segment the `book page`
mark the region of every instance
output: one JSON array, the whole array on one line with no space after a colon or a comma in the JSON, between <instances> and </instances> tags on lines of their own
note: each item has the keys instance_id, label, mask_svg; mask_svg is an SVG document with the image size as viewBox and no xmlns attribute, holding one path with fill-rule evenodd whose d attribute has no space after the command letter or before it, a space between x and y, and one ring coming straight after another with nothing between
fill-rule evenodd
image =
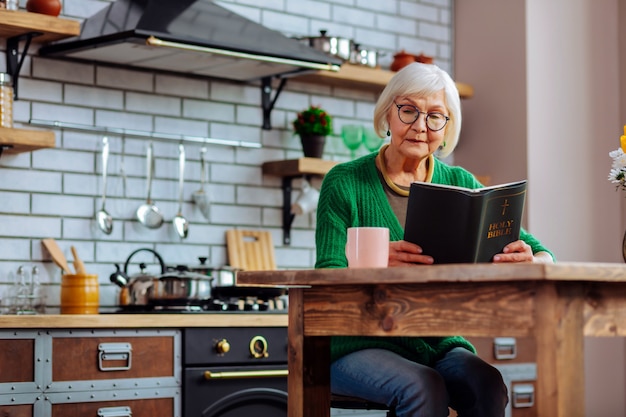
<instances>
[{"instance_id":1,"label":"book page","mask_svg":"<svg viewBox=\"0 0 626 417\"><path fill-rule=\"evenodd\" d=\"M425 182L415 182L415 184L419 184L425 186L436 188L450 189L455 190L471 193L483 194L491 191L506 188L516 187L523 183L527 182L527 179L518 181L500 184L473 189L460 186L451 185L445 184L440 184Z\"/></svg>"}]
</instances>

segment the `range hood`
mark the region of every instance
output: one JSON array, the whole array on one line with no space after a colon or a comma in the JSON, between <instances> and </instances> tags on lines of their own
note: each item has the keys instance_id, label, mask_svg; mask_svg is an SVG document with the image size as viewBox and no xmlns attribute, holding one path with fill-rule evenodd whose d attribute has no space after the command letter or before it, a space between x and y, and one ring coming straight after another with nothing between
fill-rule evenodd
<instances>
[{"instance_id":1,"label":"range hood","mask_svg":"<svg viewBox=\"0 0 626 417\"><path fill-rule=\"evenodd\" d=\"M280 33L262 26L208 0L118 0L81 23L81 35L41 47L39 53L43 56L71 58L83 61L111 63L121 65L241 81L250 81L275 76L283 76L313 70L328 70L337 71L343 61L325 54Z\"/></svg>"}]
</instances>

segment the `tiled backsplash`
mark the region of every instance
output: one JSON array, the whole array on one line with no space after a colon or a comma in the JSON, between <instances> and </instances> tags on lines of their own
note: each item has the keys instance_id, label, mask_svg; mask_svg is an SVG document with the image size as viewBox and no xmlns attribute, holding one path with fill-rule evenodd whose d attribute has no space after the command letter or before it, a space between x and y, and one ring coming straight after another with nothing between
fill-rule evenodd
<instances>
[{"instance_id":1,"label":"tiled backsplash","mask_svg":"<svg viewBox=\"0 0 626 417\"><path fill-rule=\"evenodd\" d=\"M14 106L15 127L32 129L28 122L33 119L191 135L262 143L259 149L207 145L206 158L208 162L207 188L211 201L210 220L206 220L191 200L191 193L200 188L200 144L185 143L187 158L183 214L191 221L188 239L181 241L175 234L171 221L177 212L178 143L154 140L156 161L152 197L166 218L163 227L151 231L135 221L135 210L146 200L146 139L108 135L112 153L109 162L106 208L114 218L114 232L108 236L98 230L94 217L102 202L101 155L102 134L56 129L56 148L15 155L3 155L0 159L0 298L6 299L19 266L38 266L51 313L59 303L60 269L52 263L40 240L54 237L71 261L70 246L75 245L89 272L100 275L102 306L115 304L117 288L107 278L136 248L149 247L160 253L167 264L196 264L200 256L209 257L208 263L216 267L226 263L225 230L238 227L272 231L278 268L305 268L314 265L314 237L315 215L297 216L292 227L290 247L282 245L282 203L281 178L261 175L262 162L301 157L300 140L291 133L290 124L296 112L311 104L319 104L333 115L336 133L344 123L370 125L376 96L373 92L288 81L271 115L273 130L262 131L261 93L259 84L244 85L177 74L160 74L149 71L95 65L39 57L32 46L20 74L19 97ZM381 65L388 68L394 52L401 49L435 56L436 64L451 70L452 0L404 1L333 0L323 1L287 0L261 3L241 0L218 3L288 36L316 35L320 29L327 29L329 34L352 38L364 46L382 51ZM64 0L62 17L81 20L108 4L105 0ZM329 137L323 157L341 162L350 156L339 137ZM319 188L320 178L312 181ZM5 70L2 58L0 70Z\"/></svg>"}]
</instances>

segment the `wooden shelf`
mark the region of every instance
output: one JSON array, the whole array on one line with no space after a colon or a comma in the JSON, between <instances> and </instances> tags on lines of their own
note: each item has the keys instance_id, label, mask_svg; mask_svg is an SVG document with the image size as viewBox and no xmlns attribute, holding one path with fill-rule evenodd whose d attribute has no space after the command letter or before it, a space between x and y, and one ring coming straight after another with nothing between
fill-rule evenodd
<instances>
[{"instance_id":1,"label":"wooden shelf","mask_svg":"<svg viewBox=\"0 0 626 417\"><path fill-rule=\"evenodd\" d=\"M0 147L3 147L3 154L15 154L32 151L45 148L51 148L55 147L55 135L53 131L30 130L10 128L4 128L0 127Z\"/></svg>"},{"instance_id":2,"label":"wooden shelf","mask_svg":"<svg viewBox=\"0 0 626 417\"><path fill-rule=\"evenodd\" d=\"M69 37L80 35L80 22L56 17L37 13L33 13L22 10L8 10L0 9L0 37L9 38L25 34L31 32L41 32L43 35L32 38L34 42L49 42Z\"/></svg>"},{"instance_id":3,"label":"wooden shelf","mask_svg":"<svg viewBox=\"0 0 626 417\"><path fill-rule=\"evenodd\" d=\"M262 170L264 174L272 175L282 177L293 177L305 175L324 175L334 166L339 162L325 160L317 158L303 157L298 159L289 160L271 161L263 163Z\"/></svg>"},{"instance_id":4,"label":"wooden shelf","mask_svg":"<svg viewBox=\"0 0 626 417\"><path fill-rule=\"evenodd\" d=\"M329 85L347 88L364 88L375 92L379 92L384 88L395 73L392 71L351 64L343 63L339 72L325 71L320 71L296 77L298 81ZM456 83L461 98L465 99L473 97L474 92L473 87L468 84L457 82Z\"/></svg>"},{"instance_id":5,"label":"wooden shelf","mask_svg":"<svg viewBox=\"0 0 626 417\"><path fill-rule=\"evenodd\" d=\"M282 177L283 205L282 211L283 229L283 244L290 245L291 241L290 232L294 216L291 212L291 206L292 180L297 177L309 175L325 175L334 166L339 162L326 160L318 158L303 157L296 159L289 160L269 161L262 164L262 173Z\"/></svg>"},{"instance_id":6,"label":"wooden shelf","mask_svg":"<svg viewBox=\"0 0 626 417\"><path fill-rule=\"evenodd\" d=\"M32 38L33 42L42 43L49 42L69 37L80 35L80 22L37 13L33 13L22 10L10 10L0 9L0 38L7 38L8 46L13 42L13 48L7 46L7 55L12 51L17 54L18 41L22 35L35 34ZM55 146L55 134L50 131L30 130L0 127L0 154L15 154L32 151L44 148L50 148ZM12 75L16 86L19 70L19 66L14 67L18 69Z\"/></svg>"}]
</instances>

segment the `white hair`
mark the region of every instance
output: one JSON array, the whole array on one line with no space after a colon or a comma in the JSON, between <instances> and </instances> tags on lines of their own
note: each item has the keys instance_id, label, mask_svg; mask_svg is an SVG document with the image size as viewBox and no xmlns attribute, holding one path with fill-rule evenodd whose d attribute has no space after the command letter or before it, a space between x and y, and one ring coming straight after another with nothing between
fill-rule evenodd
<instances>
[{"instance_id":1,"label":"white hair","mask_svg":"<svg viewBox=\"0 0 626 417\"><path fill-rule=\"evenodd\" d=\"M380 137L384 137L389 128L389 122L387 118L391 107L397 96L426 96L431 95L443 89L445 97L445 103L450 119L445 127L444 138L445 145L437 155L447 157L457 145L461 127L461 110L459 93L455 83L447 72L432 64L425 64L415 62L404 67L394 75L382 92L376 104L374 112L374 128Z\"/></svg>"}]
</instances>

